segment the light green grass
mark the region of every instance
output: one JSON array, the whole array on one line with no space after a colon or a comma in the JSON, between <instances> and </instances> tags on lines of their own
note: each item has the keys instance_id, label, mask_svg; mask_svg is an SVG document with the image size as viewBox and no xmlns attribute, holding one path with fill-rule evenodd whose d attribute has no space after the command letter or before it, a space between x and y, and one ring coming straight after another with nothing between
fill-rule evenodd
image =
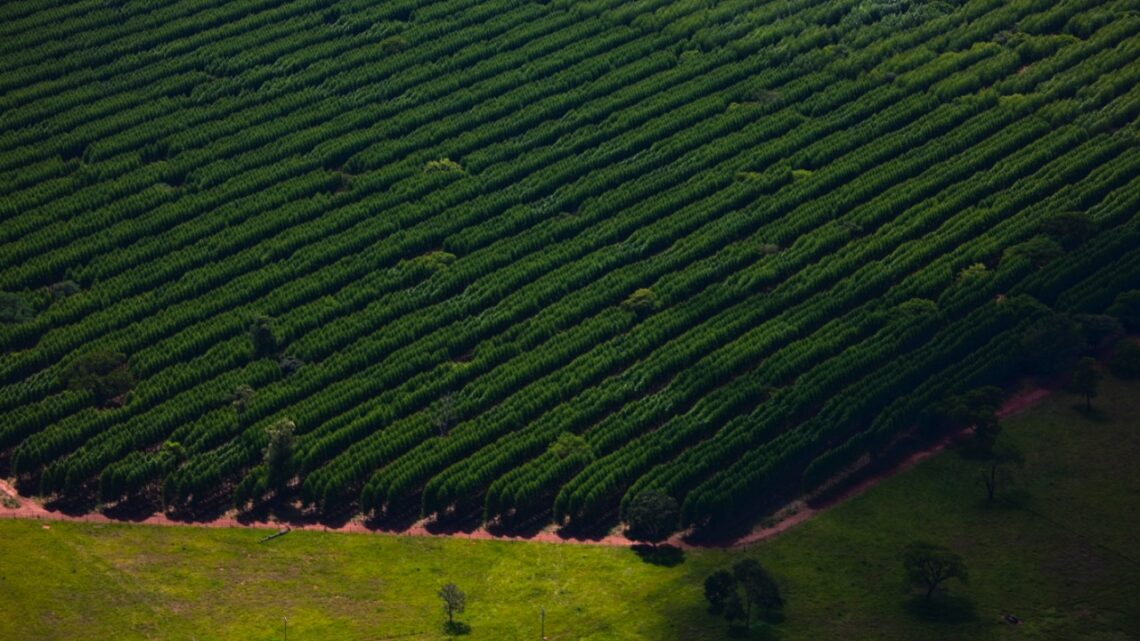
<instances>
[{"instance_id":1,"label":"light green grass","mask_svg":"<svg viewBox=\"0 0 1140 641\"><path fill-rule=\"evenodd\" d=\"M448 580L468 591L469 640L536 639L540 606L547 610L547 635L552 639L729 639L724 622L705 614L701 592L704 576L746 554L757 556L781 580L788 603L785 622L752 637L796 640L899 639L1140 639L1140 474L1140 386L1108 381L1098 404L1107 418L1093 421L1073 409L1076 399L1062 394L1005 425L1005 435L1025 449L1028 461L1020 476L1020 489L1027 497L1022 507L986 507L971 464L952 454L942 454L770 542L743 552L689 552L677 567L649 566L627 549L296 532L260 546L261 531L99 525L0 521L0 640L159 639L281 639L281 616L288 616L290 640L440 639L442 615L434 590ZM931 623L906 610L899 568L900 548L916 537L949 545L964 556L974 576L969 586L951 585L951 593L972 602L973 615L962 622ZM998 621L1004 611L1026 619L1017 629Z\"/></svg>"}]
</instances>

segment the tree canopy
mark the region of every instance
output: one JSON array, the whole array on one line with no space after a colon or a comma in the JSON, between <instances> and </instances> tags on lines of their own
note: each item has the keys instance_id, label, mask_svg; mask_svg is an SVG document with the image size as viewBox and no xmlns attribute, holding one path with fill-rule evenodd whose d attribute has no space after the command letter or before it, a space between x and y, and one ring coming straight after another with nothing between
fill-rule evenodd
<instances>
[{"instance_id":1,"label":"tree canopy","mask_svg":"<svg viewBox=\"0 0 1140 641\"><path fill-rule=\"evenodd\" d=\"M679 507L677 501L668 495L658 490L649 490L636 495L627 508L626 520L628 525L627 536L633 540L649 543L655 546L666 539L678 529L679 517Z\"/></svg>"},{"instance_id":2,"label":"tree canopy","mask_svg":"<svg viewBox=\"0 0 1140 641\"><path fill-rule=\"evenodd\" d=\"M940 585L951 579L957 579L964 583L968 582L969 574L964 561L961 556L940 545L919 541L915 541L906 548L903 560L904 569L910 583L925 590L925 598L930 599Z\"/></svg>"}]
</instances>

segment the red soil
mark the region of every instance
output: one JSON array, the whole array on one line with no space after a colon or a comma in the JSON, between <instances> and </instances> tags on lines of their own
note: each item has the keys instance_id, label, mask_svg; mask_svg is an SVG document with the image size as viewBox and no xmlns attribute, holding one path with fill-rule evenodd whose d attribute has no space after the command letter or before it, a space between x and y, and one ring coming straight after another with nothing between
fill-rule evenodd
<instances>
[{"instance_id":1,"label":"red soil","mask_svg":"<svg viewBox=\"0 0 1140 641\"><path fill-rule=\"evenodd\" d=\"M883 480L908 469L946 448L963 434L952 434L931 447L914 453L892 468L868 477L813 507L800 501L784 510L785 516L780 517L774 524L758 526L744 536L716 546L735 548L769 539L807 520L844 500L859 495ZM467 532L436 533L429 530L425 521L420 521L394 535L455 538L478 540L520 541L580 544L627 547L636 543L615 532L600 538L580 539L561 536L552 526L533 535L523 536L495 535L482 528ZM279 530L284 524L293 530L315 530L383 534L356 521L333 527L309 523L284 523L273 521L246 522L227 516L209 521L189 523L168 518L165 514L155 514L133 523L160 526L190 526L224 528L251 528ZM10 484L0 478L0 492L18 500L20 507L10 508L0 505L0 518L98 523L123 523L100 513L73 516L48 510L35 501L20 496ZM1033 406L1050 394L1050 390L1035 388L1018 394L1007 400L996 414L1000 417L1007 417ZM684 549L707 547L691 544L684 539L684 533L679 533L668 540L667 544Z\"/></svg>"}]
</instances>

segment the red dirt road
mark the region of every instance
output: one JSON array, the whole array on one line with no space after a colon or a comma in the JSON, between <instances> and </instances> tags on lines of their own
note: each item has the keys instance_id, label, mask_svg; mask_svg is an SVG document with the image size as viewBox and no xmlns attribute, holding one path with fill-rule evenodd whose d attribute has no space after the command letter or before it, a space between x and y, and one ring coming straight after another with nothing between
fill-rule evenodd
<instances>
[{"instance_id":1,"label":"red dirt road","mask_svg":"<svg viewBox=\"0 0 1140 641\"><path fill-rule=\"evenodd\" d=\"M7 481L0 479L0 493L19 501L19 507L13 509L0 504L0 518L98 523L129 523L158 526L245 528L276 530L286 526L293 530L312 530L412 536L461 538L477 540L520 541L629 547L636 543L621 535L612 533L602 538L581 539L561 537L552 527L529 536L505 536L493 534L482 528L469 532L433 533L422 520L400 532L389 532L370 529L360 522L353 521L337 527L306 523L301 524L272 521L244 522L228 516L205 522L188 522L173 520L162 514L155 514L141 520L124 521L110 518L100 513L72 516L48 510L34 500L20 496ZM746 535L715 547L735 548L749 545L772 538L826 510L842 501L861 494L881 481L904 471L948 447L960 434L955 434L926 449L913 453L890 470L871 476L844 490L821 505L813 507L801 501L784 509L786 516L780 517L774 524L758 526ZM1011 416L1037 404L1052 392L1046 389L1034 388L1015 395L1006 401L996 414L1001 418ZM688 543L680 533L672 537L667 544L684 549L697 549L705 546Z\"/></svg>"}]
</instances>

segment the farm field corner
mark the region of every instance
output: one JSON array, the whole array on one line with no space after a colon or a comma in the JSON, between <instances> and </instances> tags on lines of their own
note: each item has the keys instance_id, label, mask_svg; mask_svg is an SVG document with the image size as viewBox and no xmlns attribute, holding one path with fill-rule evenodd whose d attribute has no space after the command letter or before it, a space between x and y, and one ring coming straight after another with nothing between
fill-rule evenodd
<instances>
[{"instance_id":1,"label":"farm field corner","mask_svg":"<svg viewBox=\"0 0 1140 641\"><path fill-rule=\"evenodd\" d=\"M436 588L451 579L468 591L468 640L538 638L538 608L546 607L549 639L728 639L725 622L706 613L700 587L706 575L742 557L758 558L780 581L787 603L784 622L752 633L756 639L1054 639L1123 640L1140 638L1140 565L1133 534L1140 529L1140 472L1134 463L1140 448L1140 386L1109 377L1094 404L1100 413L1091 418L1075 409L1076 397L1059 392L1031 411L1003 422L1003 437L1023 448L1027 464L1018 472L1017 503L987 507L974 465L948 450L768 542L740 551L686 551L681 562L673 566L648 565L629 549L566 545L484 542L297 531L260 546L261 531L82 524L0 520L0 639L280 640L282 616L288 617L290 640L443 639ZM911 613L901 586L900 549L917 537L945 544L964 556L972 574L969 585L951 587L946 620L931 622ZM1017 628L999 621L1004 612L1024 619Z\"/></svg>"}]
</instances>

